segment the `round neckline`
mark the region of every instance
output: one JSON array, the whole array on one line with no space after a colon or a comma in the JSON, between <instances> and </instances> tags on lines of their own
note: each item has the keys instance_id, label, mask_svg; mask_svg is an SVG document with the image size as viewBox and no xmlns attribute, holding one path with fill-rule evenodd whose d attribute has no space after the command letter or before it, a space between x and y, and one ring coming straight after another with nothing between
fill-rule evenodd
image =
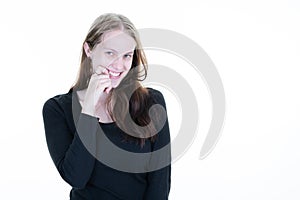
<instances>
[{"instance_id":1,"label":"round neckline","mask_svg":"<svg viewBox=\"0 0 300 200\"><path fill-rule=\"evenodd\" d=\"M98 123L101 125L113 125L117 122L112 121L114 122L101 122L100 123L99 118L96 119L98 119Z\"/></svg>"}]
</instances>

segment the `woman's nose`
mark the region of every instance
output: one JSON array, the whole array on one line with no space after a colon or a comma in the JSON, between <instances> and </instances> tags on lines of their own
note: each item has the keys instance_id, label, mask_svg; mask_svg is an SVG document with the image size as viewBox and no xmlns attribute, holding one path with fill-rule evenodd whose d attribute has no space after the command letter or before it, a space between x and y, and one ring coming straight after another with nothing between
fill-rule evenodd
<instances>
[{"instance_id":1,"label":"woman's nose","mask_svg":"<svg viewBox=\"0 0 300 200\"><path fill-rule=\"evenodd\" d=\"M123 57L121 56L119 56L113 61L112 66L116 69L120 69L120 70L124 68Z\"/></svg>"}]
</instances>

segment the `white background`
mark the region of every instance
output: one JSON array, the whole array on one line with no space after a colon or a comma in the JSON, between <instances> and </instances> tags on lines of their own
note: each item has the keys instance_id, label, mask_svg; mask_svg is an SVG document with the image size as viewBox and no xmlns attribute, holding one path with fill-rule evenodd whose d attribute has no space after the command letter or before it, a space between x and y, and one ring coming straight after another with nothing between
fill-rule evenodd
<instances>
[{"instance_id":1,"label":"white background","mask_svg":"<svg viewBox=\"0 0 300 200\"><path fill-rule=\"evenodd\" d=\"M223 81L226 97L226 118L221 138L212 153L203 160L199 160L199 153L209 126L211 115L211 106L209 94L202 79L191 74L184 77L199 91L198 97L200 116L199 132L194 142L184 156L172 165L172 185L170 195L170 200L193 199L217 200L221 199L242 200L261 199L265 200L300 199L300 138L299 134L300 106L299 76L300 30L300 2L295 0L261 0L243 1L239 0L219 1L215 0L205 1L144 1L84 1L80 3L73 1L13 1L0 2L0 50L1 62L0 73L1 95L0 176L0 199L68 199L70 187L60 177L54 166L47 149L42 120L42 106L47 99L57 94L66 93L76 79L82 42L92 22L98 15L108 12L124 13L138 28L163 28L181 33L198 43L208 54L215 64ZM175 97L164 91L167 102L170 121L172 138L176 136L180 121L178 114L180 109ZM172 63L172 55L168 61L167 56L161 59L161 64ZM174 68L184 69L190 67L177 64ZM160 57L151 56L149 51L150 60Z\"/></svg>"}]
</instances>

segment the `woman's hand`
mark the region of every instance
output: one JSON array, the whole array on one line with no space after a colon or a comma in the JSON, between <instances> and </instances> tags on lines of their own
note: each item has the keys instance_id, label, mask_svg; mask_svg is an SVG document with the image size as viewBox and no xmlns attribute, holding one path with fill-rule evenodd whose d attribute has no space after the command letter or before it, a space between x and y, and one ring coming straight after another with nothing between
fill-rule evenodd
<instances>
[{"instance_id":1,"label":"woman's hand","mask_svg":"<svg viewBox=\"0 0 300 200\"><path fill-rule=\"evenodd\" d=\"M96 114L96 106L99 104L104 104L105 103L108 96L108 94L112 88L111 83L107 69L99 66L95 71L95 72L91 77L85 96L82 109L82 113L97 117Z\"/></svg>"}]
</instances>

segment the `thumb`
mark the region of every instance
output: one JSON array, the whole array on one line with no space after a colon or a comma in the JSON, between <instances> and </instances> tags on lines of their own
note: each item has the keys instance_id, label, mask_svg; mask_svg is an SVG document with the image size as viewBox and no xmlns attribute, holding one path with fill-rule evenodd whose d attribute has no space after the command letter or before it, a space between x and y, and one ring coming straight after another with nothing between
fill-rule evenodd
<instances>
[{"instance_id":1,"label":"thumb","mask_svg":"<svg viewBox=\"0 0 300 200\"><path fill-rule=\"evenodd\" d=\"M107 94L111 91L112 87L113 86L110 86L106 88L105 91Z\"/></svg>"},{"instance_id":2,"label":"thumb","mask_svg":"<svg viewBox=\"0 0 300 200\"><path fill-rule=\"evenodd\" d=\"M102 71L102 73L108 75L109 74L107 69L105 67Z\"/></svg>"}]
</instances>

